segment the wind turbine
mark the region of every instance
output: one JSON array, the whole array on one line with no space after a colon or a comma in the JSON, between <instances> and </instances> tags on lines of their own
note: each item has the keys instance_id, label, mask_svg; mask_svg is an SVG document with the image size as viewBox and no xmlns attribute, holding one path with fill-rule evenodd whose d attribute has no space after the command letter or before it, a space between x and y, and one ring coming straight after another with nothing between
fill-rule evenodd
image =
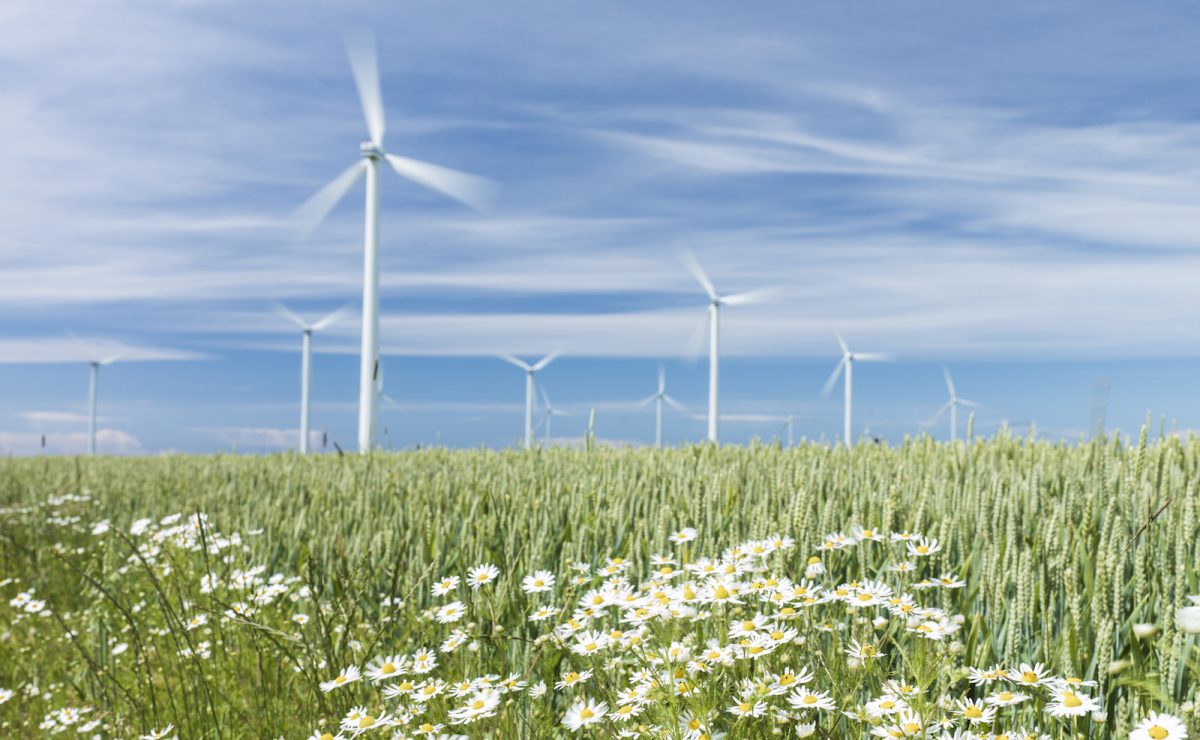
<instances>
[{"instance_id":1,"label":"wind turbine","mask_svg":"<svg viewBox=\"0 0 1200 740\"><path fill-rule=\"evenodd\" d=\"M552 405L544 386L540 389L542 394L545 431L545 443L548 448L551 444L552 440L551 429L551 421L554 416L566 416L570 414Z\"/></svg>"},{"instance_id":2,"label":"wind turbine","mask_svg":"<svg viewBox=\"0 0 1200 740\"><path fill-rule=\"evenodd\" d=\"M301 402L300 435L300 454L307 454L309 447L310 376L311 346L312 334L325 328L338 320L347 313L347 307L342 307L311 324L282 304L276 304L274 310L300 328L302 332Z\"/></svg>"},{"instance_id":3,"label":"wind turbine","mask_svg":"<svg viewBox=\"0 0 1200 740\"><path fill-rule=\"evenodd\" d=\"M376 54L373 39L366 37L346 44L370 139L360 145L361 159L342 172L297 209L294 214L300 233L307 238L362 175L366 177L363 297L358 438L359 451L365 453L373 448L378 401L374 388L375 363L378 353L379 317L379 164L384 160L400 176L450 197L478 210L484 210L494 192L494 186L485 179L440 166L386 152L383 147L385 125Z\"/></svg>"},{"instance_id":4,"label":"wind turbine","mask_svg":"<svg viewBox=\"0 0 1200 740\"><path fill-rule=\"evenodd\" d=\"M708 441L718 442L719 410L719 319L720 307L724 305L742 305L760 302L775 291L768 289L729 295L720 295L694 255L690 250L685 250L680 253L680 258L684 265L703 288L709 300L708 314L709 322L709 386L708 423Z\"/></svg>"},{"instance_id":5,"label":"wind turbine","mask_svg":"<svg viewBox=\"0 0 1200 740\"><path fill-rule=\"evenodd\" d=\"M826 383L820 395L827 398L843 369L845 373L844 386L844 431L843 436L844 444L848 446L852 444L852 382L853 364L857 361L887 361L891 359L890 355L875 353L858 353L852 352L840 334L834 334L842 350L841 359Z\"/></svg>"},{"instance_id":6,"label":"wind turbine","mask_svg":"<svg viewBox=\"0 0 1200 740\"><path fill-rule=\"evenodd\" d=\"M656 409L655 446L661 448L662 444L663 418L663 403L667 404L677 411L685 412L687 409L665 392L665 369L660 366L658 377L658 389L656 393L638 402L636 408L643 408L654 402Z\"/></svg>"},{"instance_id":7,"label":"wind turbine","mask_svg":"<svg viewBox=\"0 0 1200 740\"><path fill-rule=\"evenodd\" d=\"M787 445L790 449L794 444L794 421L803 417L792 414L784 416L784 426L786 427L787 437Z\"/></svg>"},{"instance_id":8,"label":"wind turbine","mask_svg":"<svg viewBox=\"0 0 1200 740\"><path fill-rule=\"evenodd\" d=\"M930 424L936 423L948 410L950 414L950 441L955 442L957 434L957 410L959 406L974 408L979 407L978 403L964 399L958 397L950 372L945 366L943 370L949 396L949 400L939 410L935 416L930 422Z\"/></svg>"},{"instance_id":9,"label":"wind turbine","mask_svg":"<svg viewBox=\"0 0 1200 740\"><path fill-rule=\"evenodd\" d=\"M559 356L561 352L555 351L545 356L535 364L531 365L511 355L500 355L500 358L524 370L526 374L525 434L525 449L531 449L533 444L533 415L534 393L534 374L543 369Z\"/></svg>"},{"instance_id":10,"label":"wind turbine","mask_svg":"<svg viewBox=\"0 0 1200 740\"><path fill-rule=\"evenodd\" d=\"M127 356L127 353L120 353L97 359L89 346L82 341L75 333L67 331L83 348L90 367L88 403L88 441L87 454L91 456L96 454L97 398L97 392L99 368L113 363Z\"/></svg>"}]
</instances>

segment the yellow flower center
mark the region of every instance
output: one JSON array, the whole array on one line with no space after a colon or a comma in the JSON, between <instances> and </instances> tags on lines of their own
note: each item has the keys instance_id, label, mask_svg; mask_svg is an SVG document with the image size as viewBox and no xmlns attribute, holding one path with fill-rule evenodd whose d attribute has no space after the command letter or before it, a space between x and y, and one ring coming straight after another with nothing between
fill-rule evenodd
<instances>
[{"instance_id":1,"label":"yellow flower center","mask_svg":"<svg viewBox=\"0 0 1200 740\"><path fill-rule=\"evenodd\" d=\"M818 699L815 695L809 694L810 695L805 695L803 699L803 703L807 705L811 705L817 703Z\"/></svg>"},{"instance_id":2,"label":"yellow flower center","mask_svg":"<svg viewBox=\"0 0 1200 740\"><path fill-rule=\"evenodd\" d=\"M1007 692L1003 692L997 697L1002 701L1012 701L1014 697L1013 693Z\"/></svg>"},{"instance_id":3,"label":"yellow flower center","mask_svg":"<svg viewBox=\"0 0 1200 740\"><path fill-rule=\"evenodd\" d=\"M1037 674L1031 671L1025 671L1022 675L1023 682L1028 683L1035 683L1039 680Z\"/></svg>"},{"instance_id":4,"label":"yellow flower center","mask_svg":"<svg viewBox=\"0 0 1200 740\"><path fill-rule=\"evenodd\" d=\"M348 679L345 675L340 675L334 679L334 683L340 685L346 682Z\"/></svg>"},{"instance_id":5,"label":"yellow flower center","mask_svg":"<svg viewBox=\"0 0 1200 740\"><path fill-rule=\"evenodd\" d=\"M723 585L719 585L714 589L714 594L715 598L720 599L726 599L730 597L730 593L727 588Z\"/></svg>"},{"instance_id":6,"label":"yellow flower center","mask_svg":"<svg viewBox=\"0 0 1200 740\"><path fill-rule=\"evenodd\" d=\"M480 699L476 699L471 705L472 709L477 711L483 709L485 705L484 701Z\"/></svg>"},{"instance_id":7,"label":"yellow flower center","mask_svg":"<svg viewBox=\"0 0 1200 740\"><path fill-rule=\"evenodd\" d=\"M1169 730L1158 725L1155 725L1150 728L1147 731L1148 736L1157 740L1162 740L1169 736Z\"/></svg>"},{"instance_id":8,"label":"yellow flower center","mask_svg":"<svg viewBox=\"0 0 1200 740\"><path fill-rule=\"evenodd\" d=\"M782 674L779 678L778 683L782 686L790 685L796 681L794 674Z\"/></svg>"},{"instance_id":9,"label":"yellow flower center","mask_svg":"<svg viewBox=\"0 0 1200 740\"><path fill-rule=\"evenodd\" d=\"M358 724L359 728L366 728L372 726L375 722L375 718L367 715L359 719Z\"/></svg>"},{"instance_id":10,"label":"yellow flower center","mask_svg":"<svg viewBox=\"0 0 1200 740\"><path fill-rule=\"evenodd\" d=\"M979 719L982 715L982 711L979 707L973 706L968 706L964 712L964 716L971 719Z\"/></svg>"},{"instance_id":11,"label":"yellow flower center","mask_svg":"<svg viewBox=\"0 0 1200 740\"><path fill-rule=\"evenodd\" d=\"M754 630L756 626L753 621L743 621L742 626L743 631L750 631Z\"/></svg>"},{"instance_id":12,"label":"yellow flower center","mask_svg":"<svg viewBox=\"0 0 1200 740\"><path fill-rule=\"evenodd\" d=\"M1075 708L1081 706L1083 702L1077 695L1071 692L1065 692L1062 699L1063 705L1070 708Z\"/></svg>"},{"instance_id":13,"label":"yellow flower center","mask_svg":"<svg viewBox=\"0 0 1200 740\"><path fill-rule=\"evenodd\" d=\"M896 705L895 702L888 700L890 701L885 701L880 703L880 708L887 710L893 709Z\"/></svg>"},{"instance_id":14,"label":"yellow flower center","mask_svg":"<svg viewBox=\"0 0 1200 740\"><path fill-rule=\"evenodd\" d=\"M915 734L921 729L918 723L910 722L903 725L903 729L906 733L911 734Z\"/></svg>"},{"instance_id":15,"label":"yellow flower center","mask_svg":"<svg viewBox=\"0 0 1200 740\"><path fill-rule=\"evenodd\" d=\"M743 702L739 704L739 711L745 713L749 712L752 708L750 704Z\"/></svg>"},{"instance_id":16,"label":"yellow flower center","mask_svg":"<svg viewBox=\"0 0 1200 740\"><path fill-rule=\"evenodd\" d=\"M419 728L421 732L427 733L431 733L435 727L430 723L426 722L426 723L421 724Z\"/></svg>"},{"instance_id":17,"label":"yellow flower center","mask_svg":"<svg viewBox=\"0 0 1200 740\"><path fill-rule=\"evenodd\" d=\"M386 662L380 669L381 673L390 674L396 671L395 665L390 662Z\"/></svg>"},{"instance_id":18,"label":"yellow flower center","mask_svg":"<svg viewBox=\"0 0 1200 740\"><path fill-rule=\"evenodd\" d=\"M590 719L595 716L593 711L585 706L580 713L580 718L584 720Z\"/></svg>"},{"instance_id":19,"label":"yellow flower center","mask_svg":"<svg viewBox=\"0 0 1200 740\"><path fill-rule=\"evenodd\" d=\"M585 651L589 652L594 651L598 649L598 645L594 642L590 642L584 646Z\"/></svg>"}]
</instances>

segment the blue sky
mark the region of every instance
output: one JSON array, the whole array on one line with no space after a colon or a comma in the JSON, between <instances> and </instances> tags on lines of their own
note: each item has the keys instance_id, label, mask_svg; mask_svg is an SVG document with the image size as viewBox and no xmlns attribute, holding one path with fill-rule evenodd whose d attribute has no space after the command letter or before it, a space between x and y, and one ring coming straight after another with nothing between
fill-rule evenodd
<instances>
[{"instance_id":1,"label":"blue sky","mask_svg":"<svg viewBox=\"0 0 1200 740\"><path fill-rule=\"evenodd\" d=\"M783 414L797 414L796 434L819 439L839 435L841 400L818 395L837 358L836 329L858 350L894 353L897 361L858 367L855 427L894 440L919 431L946 398L940 367L951 367L962 396L980 402L978 430L1032 422L1053 438L1086 432L1096 384L1111 385L1107 425L1133 432L1149 412L1182 429L1200 422L1200 289L1200 68L1194 48L1200 14L1194 3L1016 2L994 7L955 2L825 4L429 2L382 3L200 2L47 3L9 0L0 15L0 454L22 454L82 450L88 370L68 326L101 352L134 352L100 373L101 451L272 451L296 444L300 336L268 308L276 300L312 317L360 299L363 191L359 185L307 241L287 229L287 214L353 160L366 133L342 39L365 28L377 34L390 150L489 177L503 188L495 208L481 215L390 175L382 179L383 345L387 391L401 406L384 410L385 444L508 445L521 436L522 374L493 355L567 353L541 376L554 402L572 414L554 422L555 437L579 438L594 407L600 438L641 443L653 437L653 416L629 404L653 392L658 364L666 364L670 394L702 413L706 366L683 355L706 300L675 255L693 248L722 292L778 287L776 300L723 313L723 385L724 441L778 436ZM319 334L315 342L313 426L349 449L355 435L358 314ZM701 438L703 422L672 414L666 425L670 441Z\"/></svg>"}]
</instances>

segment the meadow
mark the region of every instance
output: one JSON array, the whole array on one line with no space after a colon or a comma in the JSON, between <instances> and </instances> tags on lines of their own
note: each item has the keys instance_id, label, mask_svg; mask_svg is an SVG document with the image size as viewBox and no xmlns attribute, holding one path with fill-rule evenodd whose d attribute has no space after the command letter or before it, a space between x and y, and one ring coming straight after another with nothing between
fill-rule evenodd
<instances>
[{"instance_id":1,"label":"meadow","mask_svg":"<svg viewBox=\"0 0 1200 740\"><path fill-rule=\"evenodd\" d=\"M366 455L6 459L0 472L0 736L117 738L582 737L752 738L765 737L1185 737L1200 730L1194 711L1200 669L1184 608L1200 589L1197 572L1200 438L1146 437L1056 444L1004 436L949 446L921 437L900 445L693 447L670 449L429 450Z\"/></svg>"}]
</instances>

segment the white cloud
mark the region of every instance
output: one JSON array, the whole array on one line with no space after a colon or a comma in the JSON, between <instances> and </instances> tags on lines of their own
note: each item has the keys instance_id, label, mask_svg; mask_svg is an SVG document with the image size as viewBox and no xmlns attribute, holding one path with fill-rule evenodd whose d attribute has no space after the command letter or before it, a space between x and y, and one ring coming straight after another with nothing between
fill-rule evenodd
<instances>
[{"instance_id":1,"label":"white cloud","mask_svg":"<svg viewBox=\"0 0 1200 740\"><path fill-rule=\"evenodd\" d=\"M31 425L76 425L88 423L89 417L85 414L57 411L29 411L18 414L21 418ZM97 422L106 423L110 420L106 417L97 416Z\"/></svg>"},{"instance_id":2,"label":"white cloud","mask_svg":"<svg viewBox=\"0 0 1200 740\"><path fill-rule=\"evenodd\" d=\"M141 362L148 361L185 361L205 359L206 355L194 351L126 343L112 340L93 340L84 345L67 337L51 337L47 338L0 338L0 364L37 363L85 363L93 360L100 361Z\"/></svg>"},{"instance_id":3,"label":"white cloud","mask_svg":"<svg viewBox=\"0 0 1200 740\"><path fill-rule=\"evenodd\" d=\"M62 455L81 455L87 452L88 436L86 432L51 432L43 434L36 432L16 432L0 431L0 455L28 456L44 453ZM114 455L130 455L143 454L145 450L141 442L134 436L124 431L113 429L99 429L96 433L97 454ZM46 445L43 449L43 438Z\"/></svg>"},{"instance_id":4,"label":"white cloud","mask_svg":"<svg viewBox=\"0 0 1200 740\"><path fill-rule=\"evenodd\" d=\"M223 444L244 452L252 452L262 449L276 450L297 449L300 437L298 429L292 429L261 427L221 427L196 430L207 433ZM317 430L310 430L309 439L310 448L318 448L321 441L321 432Z\"/></svg>"}]
</instances>

